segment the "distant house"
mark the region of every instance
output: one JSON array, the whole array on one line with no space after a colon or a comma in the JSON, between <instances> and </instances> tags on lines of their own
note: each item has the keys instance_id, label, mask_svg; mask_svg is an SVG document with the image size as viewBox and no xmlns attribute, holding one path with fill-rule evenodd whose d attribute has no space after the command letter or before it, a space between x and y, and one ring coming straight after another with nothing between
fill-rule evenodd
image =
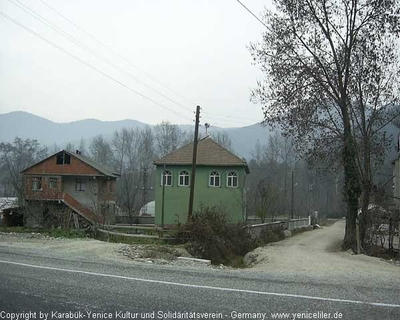
<instances>
[{"instance_id":1,"label":"distant house","mask_svg":"<svg viewBox=\"0 0 400 320\"><path fill-rule=\"evenodd\" d=\"M215 142L209 136L198 141L194 202L194 211L199 210L201 206L217 206L222 208L230 222L243 222L246 216L245 185L246 175L250 173L246 162ZM164 214L163 219L164 225L171 225L187 222L191 179L193 148L193 142L155 161L156 169L155 180L155 224L162 225L162 207L164 207Z\"/></svg>"},{"instance_id":2,"label":"distant house","mask_svg":"<svg viewBox=\"0 0 400 320\"><path fill-rule=\"evenodd\" d=\"M115 220L116 179L120 176L112 170L95 162L89 158L81 155L79 151L75 153L63 150L31 166L23 171L25 200L28 205L26 221L27 225L72 226L78 227L94 223L111 223Z\"/></svg>"},{"instance_id":3,"label":"distant house","mask_svg":"<svg viewBox=\"0 0 400 320\"><path fill-rule=\"evenodd\" d=\"M18 198L14 197L0 197L0 225L12 225L11 220L13 220L11 216L12 216L14 212L18 211Z\"/></svg>"}]
</instances>

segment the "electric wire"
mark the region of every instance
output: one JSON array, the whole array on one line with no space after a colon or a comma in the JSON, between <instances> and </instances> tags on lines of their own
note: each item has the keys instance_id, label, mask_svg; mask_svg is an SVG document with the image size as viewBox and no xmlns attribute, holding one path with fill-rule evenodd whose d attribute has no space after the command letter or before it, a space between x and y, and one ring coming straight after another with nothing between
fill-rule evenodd
<instances>
[{"instance_id":1,"label":"electric wire","mask_svg":"<svg viewBox=\"0 0 400 320\"><path fill-rule=\"evenodd\" d=\"M136 66L130 61L108 46L92 34L91 34L78 25L56 9L48 4L43 0L38 0L44 5L67 21L82 32L95 41L110 52L114 54L135 69L143 73L154 81L167 89L176 95L189 102L195 104L179 93L173 90L169 87L163 83L159 81L154 77L150 74ZM217 114L215 113L204 111L205 114L214 115L220 117L229 118L241 120L247 120L256 123L261 122L258 120L240 117L237 117L230 115ZM168 97L167 99L171 101ZM177 101L172 101L175 102Z\"/></svg>"},{"instance_id":2,"label":"electric wire","mask_svg":"<svg viewBox=\"0 0 400 320\"><path fill-rule=\"evenodd\" d=\"M110 66L124 74L133 79L142 85L166 99L175 104L183 108L187 111L192 111L192 110L176 101L170 98L147 84L136 77L131 73L126 71L119 67L115 65L107 59L102 55L93 50L71 35L64 31L53 23L24 4L18 0L7 0L36 19L43 23L75 44L98 58L103 61ZM17 2L21 5L19 5L13 1ZM22 5L23 7L19 6ZM22 8L25 7L26 9Z\"/></svg>"},{"instance_id":3,"label":"electric wire","mask_svg":"<svg viewBox=\"0 0 400 320\"><path fill-rule=\"evenodd\" d=\"M245 9L255 18L266 28L269 30L271 29L260 19L248 8L239 0L235 0Z\"/></svg>"},{"instance_id":4,"label":"electric wire","mask_svg":"<svg viewBox=\"0 0 400 320\"><path fill-rule=\"evenodd\" d=\"M110 52L114 54L122 60L133 68L144 74L151 79L157 83L181 98L186 101L194 105L196 104L191 101L162 82L157 79L149 73L140 68L134 64L128 59L111 48L99 39L92 34L88 32L81 27L56 9L48 4L43 0L37 0L39 1L48 8L67 21L86 35L106 49Z\"/></svg>"},{"instance_id":5,"label":"electric wire","mask_svg":"<svg viewBox=\"0 0 400 320\"><path fill-rule=\"evenodd\" d=\"M187 120L191 121L193 120L189 118L162 104L151 98L141 93L122 82L118 80L85 61L73 54L68 51L62 47L47 39L38 33L26 26L22 24L8 15L1 11L0 10L0 15L11 22L25 30L34 35L55 48L63 52L74 59L94 70L105 77L113 81L123 87L138 95L147 100L167 110L178 116Z\"/></svg>"}]
</instances>

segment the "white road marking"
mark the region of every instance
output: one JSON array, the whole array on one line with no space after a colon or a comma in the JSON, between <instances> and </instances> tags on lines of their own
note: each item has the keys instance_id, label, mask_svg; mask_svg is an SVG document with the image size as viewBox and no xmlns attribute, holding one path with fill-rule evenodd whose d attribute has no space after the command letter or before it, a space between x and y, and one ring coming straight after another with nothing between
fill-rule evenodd
<instances>
[{"instance_id":1,"label":"white road marking","mask_svg":"<svg viewBox=\"0 0 400 320\"><path fill-rule=\"evenodd\" d=\"M59 271L73 273L112 278L143 282L161 284L191 288L203 289L220 291L242 293L246 293L260 295L284 297L296 298L303 299L325 301L345 303L374 306L383 307L400 308L400 305L375 302L341 299L320 297L316 296L311 296L291 294L259 291L239 289L198 285L181 283L158 280L147 279L124 276L108 274L77 270L43 266L0 260L0 263L7 264L16 265L40 269Z\"/></svg>"}]
</instances>

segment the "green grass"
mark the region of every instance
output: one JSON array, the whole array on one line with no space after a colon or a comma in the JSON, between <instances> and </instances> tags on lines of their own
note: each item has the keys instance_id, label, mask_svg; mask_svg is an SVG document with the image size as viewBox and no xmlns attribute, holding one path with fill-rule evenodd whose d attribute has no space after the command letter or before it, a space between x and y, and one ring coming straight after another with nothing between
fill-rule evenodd
<instances>
[{"instance_id":1,"label":"green grass","mask_svg":"<svg viewBox=\"0 0 400 320\"><path fill-rule=\"evenodd\" d=\"M59 229L41 229L37 228L17 227L6 227L2 226L4 227L0 227L0 231L2 232L9 233L40 233L40 234L49 236L57 238L61 237L66 238L85 238L87 233L83 230L69 229L71 230Z\"/></svg>"}]
</instances>

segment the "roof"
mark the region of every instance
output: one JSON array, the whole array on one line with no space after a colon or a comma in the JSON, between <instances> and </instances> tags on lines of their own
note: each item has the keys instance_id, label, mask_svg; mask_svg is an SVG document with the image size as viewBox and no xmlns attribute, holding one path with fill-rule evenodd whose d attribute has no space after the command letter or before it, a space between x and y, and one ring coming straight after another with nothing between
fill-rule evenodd
<instances>
[{"instance_id":1,"label":"roof","mask_svg":"<svg viewBox=\"0 0 400 320\"><path fill-rule=\"evenodd\" d=\"M249 173L249 169L245 160L240 158L211 139L212 138L208 136L198 141L197 148L197 154L196 165L201 166L240 166L245 167L246 173ZM191 165L193 157L193 143L190 143L176 150L153 162L156 165Z\"/></svg>"},{"instance_id":2,"label":"roof","mask_svg":"<svg viewBox=\"0 0 400 320\"><path fill-rule=\"evenodd\" d=\"M114 178L120 177L120 174L116 172L112 169L103 165L102 165L87 157L80 154L71 152L66 150L62 150L42 160L23 170L21 173L23 173L39 164L46 161L51 158L63 152L71 156L72 157L76 158L85 163L99 172L104 175L110 177L116 177Z\"/></svg>"},{"instance_id":3,"label":"roof","mask_svg":"<svg viewBox=\"0 0 400 320\"><path fill-rule=\"evenodd\" d=\"M18 207L18 198L14 197L0 197L0 212L7 209L14 208Z\"/></svg>"},{"instance_id":4,"label":"roof","mask_svg":"<svg viewBox=\"0 0 400 320\"><path fill-rule=\"evenodd\" d=\"M112 169L106 166L102 165L87 157L80 154L68 152L69 151L63 151L65 152L74 157L75 157L84 162L95 169L107 176L116 177L120 177L120 174L116 172Z\"/></svg>"}]
</instances>

